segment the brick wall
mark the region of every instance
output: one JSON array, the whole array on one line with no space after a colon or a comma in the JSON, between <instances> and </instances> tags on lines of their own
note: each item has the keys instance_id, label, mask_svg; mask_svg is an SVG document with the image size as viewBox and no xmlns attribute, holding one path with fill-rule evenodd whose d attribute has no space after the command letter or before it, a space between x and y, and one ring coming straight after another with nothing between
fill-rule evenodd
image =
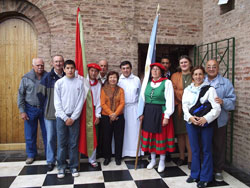
<instances>
[{"instance_id":1,"label":"brick wall","mask_svg":"<svg viewBox=\"0 0 250 188\"><path fill-rule=\"evenodd\" d=\"M250 39L250 16L249 18L250 1L239 0L235 0L235 9L220 16L220 8L217 4L218 1L216 0L207 1L203 0L203 43L218 41L226 38L235 37L236 42L235 47L236 54L235 59L235 88L237 97L236 108L234 119L234 133L233 137L234 141L233 154L233 165L240 169L241 169L250 174L250 113L250 97L249 93L250 85L250 63L249 59L250 45L249 47Z\"/></svg>"}]
</instances>

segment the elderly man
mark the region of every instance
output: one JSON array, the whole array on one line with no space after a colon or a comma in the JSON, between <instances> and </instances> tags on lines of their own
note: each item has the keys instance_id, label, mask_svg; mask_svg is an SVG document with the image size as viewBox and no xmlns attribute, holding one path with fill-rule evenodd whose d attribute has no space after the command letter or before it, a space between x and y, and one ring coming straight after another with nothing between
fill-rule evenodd
<instances>
[{"instance_id":1,"label":"elderly man","mask_svg":"<svg viewBox=\"0 0 250 188\"><path fill-rule=\"evenodd\" d=\"M101 68L101 69L98 80L102 82L100 83L104 84L105 80L106 81L108 69L108 62L105 60L101 60L100 62L99 60L99 65Z\"/></svg>"},{"instance_id":2,"label":"elderly man","mask_svg":"<svg viewBox=\"0 0 250 188\"><path fill-rule=\"evenodd\" d=\"M47 144L46 131L44 122L44 118L43 111L40 105L37 95L37 89L41 79L43 79L46 75L46 71L44 71L44 61L40 58L34 58L32 62L32 70L23 76L19 87L18 96L18 106L20 113L21 117L24 121L25 132L26 150L27 155L26 164L30 164L34 161L37 154L37 148L36 144L37 136L37 132L38 120L39 120L44 144L45 152L46 150Z\"/></svg>"},{"instance_id":3,"label":"elderly man","mask_svg":"<svg viewBox=\"0 0 250 188\"><path fill-rule=\"evenodd\" d=\"M55 55L52 59L52 65L53 67L49 73L42 79L38 88L38 92L37 96L38 96L40 102L40 106L44 106L44 111L45 123L47 134L47 149L46 158L48 166L48 171L52 171L55 165L56 159L56 142L57 138L56 131L56 119L55 115L54 98L54 86L56 81L61 78L65 75L63 71L64 59L62 55Z\"/></svg>"},{"instance_id":4,"label":"elderly man","mask_svg":"<svg viewBox=\"0 0 250 188\"><path fill-rule=\"evenodd\" d=\"M209 82L211 86L213 86L216 90L218 97L215 98L215 101L221 105L221 111L220 115L217 120L217 125L214 129L213 144L213 161L214 165L213 165L215 176L215 180L219 182L223 181L223 179L222 172L225 161L226 136L226 125L228 121L228 111L234 110L235 109L235 105L236 97L233 86L230 81L226 78L222 77L219 73L219 63L214 59L210 59L206 64L206 71L207 75L205 79L205 81Z\"/></svg>"},{"instance_id":5,"label":"elderly man","mask_svg":"<svg viewBox=\"0 0 250 188\"><path fill-rule=\"evenodd\" d=\"M125 106L124 110L125 126L124 134L123 149L122 156L125 157L125 156L134 157L136 156L137 144L139 133L139 129L140 123L138 118L137 117L137 112L138 102L140 91L141 86L140 79L136 76L131 73L132 69L132 64L128 61L125 61L121 62L120 67L122 73L119 79L118 85L122 88L124 89L125 95Z\"/></svg>"},{"instance_id":6,"label":"elderly man","mask_svg":"<svg viewBox=\"0 0 250 188\"><path fill-rule=\"evenodd\" d=\"M169 80L171 77L171 72L170 71L171 63L168 56L163 56L161 59L161 63L165 68L166 70L164 76L165 74L165 78L166 76Z\"/></svg>"}]
</instances>

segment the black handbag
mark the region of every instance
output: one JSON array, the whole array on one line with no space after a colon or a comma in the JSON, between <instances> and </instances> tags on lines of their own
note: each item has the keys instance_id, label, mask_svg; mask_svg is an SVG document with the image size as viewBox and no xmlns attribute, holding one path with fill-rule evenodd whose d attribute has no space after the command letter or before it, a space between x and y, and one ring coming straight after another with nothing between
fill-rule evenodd
<instances>
[{"instance_id":1,"label":"black handbag","mask_svg":"<svg viewBox=\"0 0 250 188\"><path fill-rule=\"evenodd\" d=\"M210 102L208 101L207 101L203 104L201 104L200 99L201 98L202 98L211 86L207 85L209 86L206 86L202 87L200 92L199 95L198 99L196 103L189 111L189 113L193 116L202 117L207 114L207 113L211 111L212 107ZM210 124L206 123L203 127L206 127Z\"/></svg>"}]
</instances>

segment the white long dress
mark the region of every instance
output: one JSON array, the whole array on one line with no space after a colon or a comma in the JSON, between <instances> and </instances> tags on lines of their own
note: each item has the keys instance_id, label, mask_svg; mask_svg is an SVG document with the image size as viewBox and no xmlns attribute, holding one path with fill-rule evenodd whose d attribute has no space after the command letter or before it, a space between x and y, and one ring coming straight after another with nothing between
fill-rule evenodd
<instances>
[{"instance_id":1,"label":"white long dress","mask_svg":"<svg viewBox=\"0 0 250 188\"><path fill-rule=\"evenodd\" d=\"M125 106L124 110L125 126L124 135L123 148L122 157L128 156L131 157L135 157L136 155L137 145L139 133L139 129L140 123L139 119L137 118L137 114L138 100L140 92L141 86L140 79L136 76L132 74L127 78L122 74L119 79L118 85L122 88L124 89L125 95ZM138 155L142 154L141 150Z\"/></svg>"}]
</instances>

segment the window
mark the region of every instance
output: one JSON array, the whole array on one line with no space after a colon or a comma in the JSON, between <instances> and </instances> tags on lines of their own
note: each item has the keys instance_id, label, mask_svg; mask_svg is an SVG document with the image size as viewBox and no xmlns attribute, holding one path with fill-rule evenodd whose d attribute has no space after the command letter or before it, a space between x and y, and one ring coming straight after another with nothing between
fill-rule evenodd
<instances>
[{"instance_id":1,"label":"window","mask_svg":"<svg viewBox=\"0 0 250 188\"><path fill-rule=\"evenodd\" d=\"M234 9L235 4L235 0L219 0L218 5L220 5L220 15L224 14Z\"/></svg>"}]
</instances>

